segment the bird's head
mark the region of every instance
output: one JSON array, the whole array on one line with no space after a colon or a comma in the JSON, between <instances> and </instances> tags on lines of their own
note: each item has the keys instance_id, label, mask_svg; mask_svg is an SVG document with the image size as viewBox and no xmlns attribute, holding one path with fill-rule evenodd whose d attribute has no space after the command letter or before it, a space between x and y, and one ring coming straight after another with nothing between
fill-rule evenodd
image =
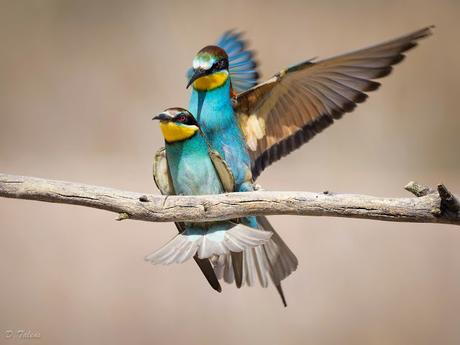
<instances>
[{"instance_id":1,"label":"bird's head","mask_svg":"<svg viewBox=\"0 0 460 345\"><path fill-rule=\"evenodd\" d=\"M181 108L168 108L159 114L153 117L153 120L160 120L160 128L166 141L167 142L171 143L184 140L189 138L193 136L199 130L199 126L196 120L192 114L185 109Z\"/></svg>"},{"instance_id":2,"label":"bird's head","mask_svg":"<svg viewBox=\"0 0 460 345\"><path fill-rule=\"evenodd\" d=\"M186 88L193 84L194 89L205 91L211 90L221 86L226 82L229 76L228 67L229 67L228 56L224 50L217 46L206 46L198 52L193 60L193 74L189 80Z\"/></svg>"}]
</instances>

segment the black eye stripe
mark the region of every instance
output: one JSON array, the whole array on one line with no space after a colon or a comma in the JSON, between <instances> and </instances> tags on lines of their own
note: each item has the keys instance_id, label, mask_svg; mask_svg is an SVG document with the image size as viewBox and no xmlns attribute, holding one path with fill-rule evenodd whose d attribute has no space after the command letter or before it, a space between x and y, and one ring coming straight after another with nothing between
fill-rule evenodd
<instances>
[{"instance_id":1,"label":"black eye stripe","mask_svg":"<svg viewBox=\"0 0 460 345\"><path fill-rule=\"evenodd\" d=\"M193 116L189 113L182 112L175 115L177 116L174 117L174 121L182 124L189 125L194 125L198 127L199 127L198 124Z\"/></svg>"},{"instance_id":2,"label":"black eye stripe","mask_svg":"<svg viewBox=\"0 0 460 345\"><path fill-rule=\"evenodd\" d=\"M212 71L216 71L226 69L228 68L228 60L226 59L221 59L213 64L211 68Z\"/></svg>"}]
</instances>

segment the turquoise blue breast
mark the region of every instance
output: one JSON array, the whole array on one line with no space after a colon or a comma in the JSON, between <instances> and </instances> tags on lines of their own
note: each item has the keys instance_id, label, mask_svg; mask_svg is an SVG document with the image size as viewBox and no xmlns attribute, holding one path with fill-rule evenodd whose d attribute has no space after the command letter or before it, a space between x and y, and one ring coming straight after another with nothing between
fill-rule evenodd
<instances>
[{"instance_id":1,"label":"turquoise blue breast","mask_svg":"<svg viewBox=\"0 0 460 345\"><path fill-rule=\"evenodd\" d=\"M172 143L166 143L166 152L168 163L176 194L189 195L218 194L224 192L219 178L212 162L209 156L207 144L200 134L196 133L192 138L183 141Z\"/></svg>"},{"instance_id":2,"label":"turquoise blue breast","mask_svg":"<svg viewBox=\"0 0 460 345\"><path fill-rule=\"evenodd\" d=\"M248 191L252 190L252 183L248 183L248 177L250 173L251 162L246 147L244 139L236 119L230 97L230 81L228 80L223 86L210 91L198 91L193 89L189 107L190 112L196 117L201 128L210 142L213 149L217 150L230 167L235 179L236 191ZM243 223L254 228L258 228L256 218L252 216L241 219Z\"/></svg>"},{"instance_id":3,"label":"turquoise blue breast","mask_svg":"<svg viewBox=\"0 0 460 345\"><path fill-rule=\"evenodd\" d=\"M243 183L248 181L247 180L251 165L249 156L246 149L245 142L235 116L230 97L230 82L228 79L223 86L210 91L198 91L193 89L189 107L190 112L197 118L198 123L213 147L225 160L229 166L235 178L236 190L239 191Z\"/></svg>"}]
</instances>

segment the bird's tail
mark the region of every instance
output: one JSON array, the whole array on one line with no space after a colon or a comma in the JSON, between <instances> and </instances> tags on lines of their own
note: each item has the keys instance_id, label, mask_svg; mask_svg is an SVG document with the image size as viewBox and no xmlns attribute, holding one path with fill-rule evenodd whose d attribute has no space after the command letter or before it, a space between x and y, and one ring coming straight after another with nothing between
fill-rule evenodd
<instances>
[{"instance_id":1,"label":"bird's tail","mask_svg":"<svg viewBox=\"0 0 460 345\"><path fill-rule=\"evenodd\" d=\"M267 287L270 279L277 289L285 306L286 302L283 291L281 287L281 281L295 271L298 265L298 261L296 257L270 224L266 217L258 216L257 219L258 226L266 232L271 233L271 237L267 242L260 246L247 249L240 253L230 253L219 256L215 256L211 260L218 279L223 279L226 283L231 283L235 282L238 288L244 285L253 286L258 279L262 287Z\"/></svg>"},{"instance_id":2,"label":"bird's tail","mask_svg":"<svg viewBox=\"0 0 460 345\"><path fill-rule=\"evenodd\" d=\"M265 216L257 216L256 218L259 226L264 230L271 233L272 235L269 241L263 245L264 250L271 267L270 273L273 283L276 285L286 278L297 269L298 261L294 253L290 249L273 227Z\"/></svg>"},{"instance_id":3,"label":"bird's tail","mask_svg":"<svg viewBox=\"0 0 460 345\"><path fill-rule=\"evenodd\" d=\"M259 246L267 242L273 234L265 231L252 228L242 224L234 224L229 222L221 223L212 223L208 228L197 226L190 226L184 231L180 233L162 247L145 258L145 260L156 264L161 264L182 263L194 256L196 253L198 258L202 259L229 254L232 252L236 253L245 251L251 248Z\"/></svg>"}]
</instances>

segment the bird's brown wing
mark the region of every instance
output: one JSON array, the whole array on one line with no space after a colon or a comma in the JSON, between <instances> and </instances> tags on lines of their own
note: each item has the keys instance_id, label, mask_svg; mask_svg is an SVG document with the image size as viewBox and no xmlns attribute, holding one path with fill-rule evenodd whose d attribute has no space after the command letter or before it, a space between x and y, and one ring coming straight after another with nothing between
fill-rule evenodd
<instances>
[{"instance_id":1,"label":"bird's brown wing","mask_svg":"<svg viewBox=\"0 0 460 345\"><path fill-rule=\"evenodd\" d=\"M217 173L222 185L225 192L230 193L235 191L235 186L234 177L228 165L223 159L218 152L210 148L209 148L208 152L211 160Z\"/></svg>"},{"instance_id":2,"label":"bird's brown wing","mask_svg":"<svg viewBox=\"0 0 460 345\"><path fill-rule=\"evenodd\" d=\"M299 147L325 128L332 124L334 120L341 118L344 113L351 112L356 106L367 98L366 92L376 90L381 84L372 80L387 76L392 70L392 66L402 61L406 51L416 46L418 40L430 35L432 27L427 27L406 35L371 47L315 62L310 60L288 68L278 73L271 79L238 95L235 104L235 111L252 159L252 171L254 180L266 167Z\"/></svg>"},{"instance_id":3,"label":"bird's brown wing","mask_svg":"<svg viewBox=\"0 0 460 345\"><path fill-rule=\"evenodd\" d=\"M169 170L168 162L167 160L165 148L161 147L156 153L153 160L153 176L155 183L157 187L160 191L162 195L176 195L174 188L171 176Z\"/></svg>"}]
</instances>

